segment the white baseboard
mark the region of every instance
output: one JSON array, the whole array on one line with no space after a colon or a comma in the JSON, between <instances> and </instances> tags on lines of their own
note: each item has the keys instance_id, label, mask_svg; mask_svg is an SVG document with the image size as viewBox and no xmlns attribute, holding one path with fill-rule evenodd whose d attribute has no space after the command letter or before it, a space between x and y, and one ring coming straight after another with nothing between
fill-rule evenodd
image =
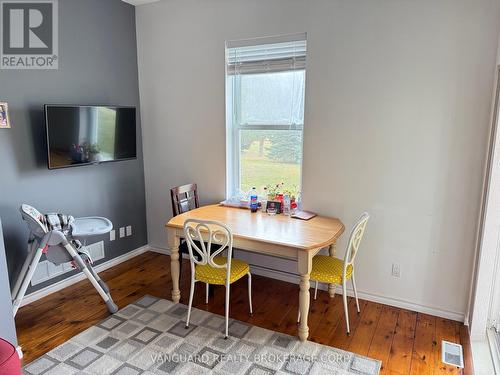
<instances>
[{"instance_id":1,"label":"white baseboard","mask_svg":"<svg viewBox=\"0 0 500 375\"><path fill-rule=\"evenodd\" d=\"M361 291L358 291L358 296L362 299L422 313L462 322L465 320L465 314L432 307L401 299L394 298ZM79 273L75 275L41 289L26 296L23 300L21 306L28 304L80 281L85 279L85 274ZM168 249L147 245L105 262L95 267L96 272L100 272L112 267L148 251L169 255L170 251ZM296 284L300 283L298 275L293 274L286 272L268 269L259 265L252 264L251 267L254 274L271 278ZM322 290L327 290L327 284L320 284L318 288ZM337 286L336 294L342 294L342 288ZM352 290L348 288L348 295L353 296ZM188 258L185 254L183 258Z\"/></svg>"},{"instance_id":2,"label":"white baseboard","mask_svg":"<svg viewBox=\"0 0 500 375\"><path fill-rule=\"evenodd\" d=\"M155 252L160 254L169 255L170 255L170 250L163 248L151 246L149 247L149 251ZM183 259L189 259L189 255L187 254L182 254Z\"/></svg>"},{"instance_id":3,"label":"white baseboard","mask_svg":"<svg viewBox=\"0 0 500 375\"><path fill-rule=\"evenodd\" d=\"M404 300L390 297L382 296L376 294L364 292L358 290L358 297L362 299L383 304L431 315L457 321L463 322L465 317L463 313L445 310L427 306ZM256 265L251 265L252 273L263 276L297 284L299 283L299 276L285 272L272 270ZM319 283L318 289L328 291L328 285ZM337 286L336 293L342 295L342 290L341 286ZM353 296L353 290L348 287L347 292L348 296ZM311 287L313 287L314 283L311 283Z\"/></svg>"},{"instance_id":4,"label":"white baseboard","mask_svg":"<svg viewBox=\"0 0 500 375\"><path fill-rule=\"evenodd\" d=\"M162 248L151 246L149 248L150 251L166 255L170 255L170 251L168 249Z\"/></svg>"},{"instance_id":5,"label":"white baseboard","mask_svg":"<svg viewBox=\"0 0 500 375\"><path fill-rule=\"evenodd\" d=\"M383 304L431 315L457 321L464 322L465 320L465 314L460 312L451 311L415 303L407 300L384 296L366 292L358 291L358 297L362 299ZM251 264L252 273L258 275L292 283L297 284L299 283L299 276L291 273L266 268L259 265ZM171 253L168 249L150 246L151 251L157 252L163 254L169 255ZM328 288L326 284L319 284L318 289L327 290ZM336 293L342 295L342 290L341 286L337 286ZM350 297L354 295L352 289L348 288L347 293ZM311 287L315 284L311 283Z\"/></svg>"},{"instance_id":6,"label":"white baseboard","mask_svg":"<svg viewBox=\"0 0 500 375\"><path fill-rule=\"evenodd\" d=\"M83 273L79 272L79 273L55 283L29 294L25 296L20 306L24 306L67 287L87 278ZM148 251L151 249L149 245L146 245L109 260L94 267L95 271L99 273L100 272L110 268Z\"/></svg>"},{"instance_id":7,"label":"white baseboard","mask_svg":"<svg viewBox=\"0 0 500 375\"><path fill-rule=\"evenodd\" d=\"M459 312L444 310L396 298L383 296L371 293L363 292L358 290L358 297L368 301L375 302L404 309L423 313L457 321L463 322L465 318L464 314ZM252 272L258 275L298 284L299 282L299 276L283 272L271 270L256 265L252 265ZM328 285L319 283L318 289L324 290L328 290ZM347 295L351 297L354 296L354 292L349 286L347 289ZM342 295L342 287L337 284L336 294ZM311 287L314 285L312 282Z\"/></svg>"}]
</instances>

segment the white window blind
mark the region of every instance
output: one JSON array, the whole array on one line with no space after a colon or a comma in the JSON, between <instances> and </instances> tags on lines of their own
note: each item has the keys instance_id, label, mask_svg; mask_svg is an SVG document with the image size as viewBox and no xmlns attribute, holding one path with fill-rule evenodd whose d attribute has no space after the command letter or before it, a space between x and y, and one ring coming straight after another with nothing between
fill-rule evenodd
<instances>
[{"instance_id":1,"label":"white window blind","mask_svg":"<svg viewBox=\"0 0 500 375\"><path fill-rule=\"evenodd\" d=\"M273 43L245 46L228 48L228 63L227 70L228 74L254 74L261 73L278 72L294 70L304 70L306 62L306 40L296 40L287 42Z\"/></svg>"},{"instance_id":2,"label":"white window blind","mask_svg":"<svg viewBox=\"0 0 500 375\"><path fill-rule=\"evenodd\" d=\"M289 129L301 129L304 121L305 70L306 64L306 34L293 34L295 35L253 39L227 43L227 75L232 84L234 125L244 128L280 127L282 130L284 125Z\"/></svg>"}]
</instances>

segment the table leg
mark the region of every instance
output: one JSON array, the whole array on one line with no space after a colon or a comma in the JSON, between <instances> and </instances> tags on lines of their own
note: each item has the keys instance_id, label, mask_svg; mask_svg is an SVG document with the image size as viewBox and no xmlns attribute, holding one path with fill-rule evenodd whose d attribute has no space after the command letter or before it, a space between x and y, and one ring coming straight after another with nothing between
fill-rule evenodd
<instances>
[{"instance_id":1,"label":"table leg","mask_svg":"<svg viewBox=\"0 0 500 375\"><path fill-rule=\"evenodd\" d=\"M176 235L175 231L168 231L168 242L170 251L171 263L171 274L173 287L172 292L172 298L173 302L178 303L181 295L179 285L180 268L179 255L179 250L180 238Z\"/></svg>"},{"instance_id":2,"label":"table leg","mask_svg":"<svg viewBox=\"0 0 500 375\"><path fill-rule=\"evenodd\" d=\"M336 295L335 294L336 284L329 284L328 287L328 291L331 299L332 298ZM329 253L330 257L335 257L336 255L336 243L333 243L329 248Z\"/></svg>"},{"instance_id":3,"label":"table leg","mask_svg":"<svg viewBox=\"0 0 500 375\"><path fill-rule=\"evenodd\" d=\"M308 317L310 301L310 282L309 282L312 263L312 258L309 252L300 252L298 258L298 269L300 276L299 308L300 314L300 322L298 330L298 336L301 341L306 341L308 337L309 333L308 322Z\"/></svg>"}]
</instances>

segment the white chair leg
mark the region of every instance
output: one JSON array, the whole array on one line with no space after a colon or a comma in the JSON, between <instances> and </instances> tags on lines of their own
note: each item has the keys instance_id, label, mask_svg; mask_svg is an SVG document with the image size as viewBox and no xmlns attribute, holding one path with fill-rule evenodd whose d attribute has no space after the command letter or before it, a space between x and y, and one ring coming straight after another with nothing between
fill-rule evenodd
<instances>
[{"instance_id":1,"label":"white chair leg","mask_svg":"<svg viewBox=\"0 0 500 375\"><path fill-rule=\"evenodd\" d=\"M318 299L317 298L318 282L316 279L315 283L315 287L314 300Z\"/></svg>"},{"instance_id":2,"label":"white chair leg","mask_svg":"<svg viewBox=\"0 0 500 375\"><path fill-rule=\"evenodd\" d=\"M195 280L193 276L191 279L191 284L189 301L187 319L186 324L186 328L190 327L189 326L190 317L191 313L193 297L194 296Z\"/></svg>"},{"instance_id":3,"label":"white chair leg","mask_svg":"<svg viewBox=\"0 0 500 375\"><path fill-rule=\"evenodd\" d=\"M360 313L360 309L359 304L357 290L355 280L354 273L353 271L351 278L352 283L354 292L355 300L356 302L357 312Z\"/></svg>"},{"instance_id":4,"label":"white chair leg","mask_svg":"<svg viewBox=\"0 0 500 375\"><path fill-rule=\"evenodd\" d=\"M206 283L206 296L205 303L208 304L209 298L209 285L210 284Z\"/></svg>"},{"instance_id":5,"label":"white chair leg","mask_svg":"<svg viewBox=\"0 0 500 375\"><path fill-rule=\"evenodd\" d=\"M250 315L254 314L253 313L252 300L252 283L251 274L252 273L248 272L248 291L249 301Z\"/></svg>"},{"instance_id":6,"label":"white chair leg","mask_svg":"<svg viewBox=\"0 0 500 375\"><path fill-rule=\"evenodd\" d=\"M346 280L343 280L343 300L345 316L347 329L347 332L348 336L350 332L349 323L349 319L348 310L347 299Z\"/></svg>"},{"instance_id":7,"label":"white chair leg","mask_svg":"<svg viewBox=\"0 0 500 375\"><path fill-rule=\"evenodd\" d=\"M225 307L225 339L229 338L228 337L228 332L229 316L230 290L230 284L226 285Z\"/></svg>"}]
</instances>

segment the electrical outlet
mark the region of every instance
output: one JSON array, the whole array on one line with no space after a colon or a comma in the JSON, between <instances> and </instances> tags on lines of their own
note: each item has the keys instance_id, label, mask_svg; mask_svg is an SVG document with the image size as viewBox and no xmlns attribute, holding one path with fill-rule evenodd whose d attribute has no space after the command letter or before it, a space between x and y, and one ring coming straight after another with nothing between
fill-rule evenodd
<instances>
[{"instance_id":1,"label":"electrical outlet","mask_svg":"<svg viewBox=\"0 0 500 375\"><path fill-rule=\"evenodd\" d=\"M392 276L398 278L402 277L401 276L401 272L400 265L396 263L393 263L392 266Z\"/></svg>"},{"instance_id":2,"label":"electrical outlet","mask_svg":"<svg viewBox=\"0 0 500 375\"><path fill-rule=\"evenodd\" d=\"M126 227L126 234L127 236L131 236L132 234L132 225L131 227L130 225Z\"/></svg>"},{"instance_id":3,"label":"electrical outlet","mask_svg":"<svg viewBox=\"0 0 500 375\"><path fill-rule=\"evenodd\" d=\"M119 232L119 237L121 238L125 237L125 227L120 227Z\"/></svg>"},{"instance_id":4,"label":"electrical outlet","mask_svg":"<svg viewBox=\"0 0 500 375\"><path fill-rule=\"evenodd\" d=\"M115 230L111 230L110 233L110 241L114 241L116 238L116 232Z\"/></svg>"}]
</instances>

